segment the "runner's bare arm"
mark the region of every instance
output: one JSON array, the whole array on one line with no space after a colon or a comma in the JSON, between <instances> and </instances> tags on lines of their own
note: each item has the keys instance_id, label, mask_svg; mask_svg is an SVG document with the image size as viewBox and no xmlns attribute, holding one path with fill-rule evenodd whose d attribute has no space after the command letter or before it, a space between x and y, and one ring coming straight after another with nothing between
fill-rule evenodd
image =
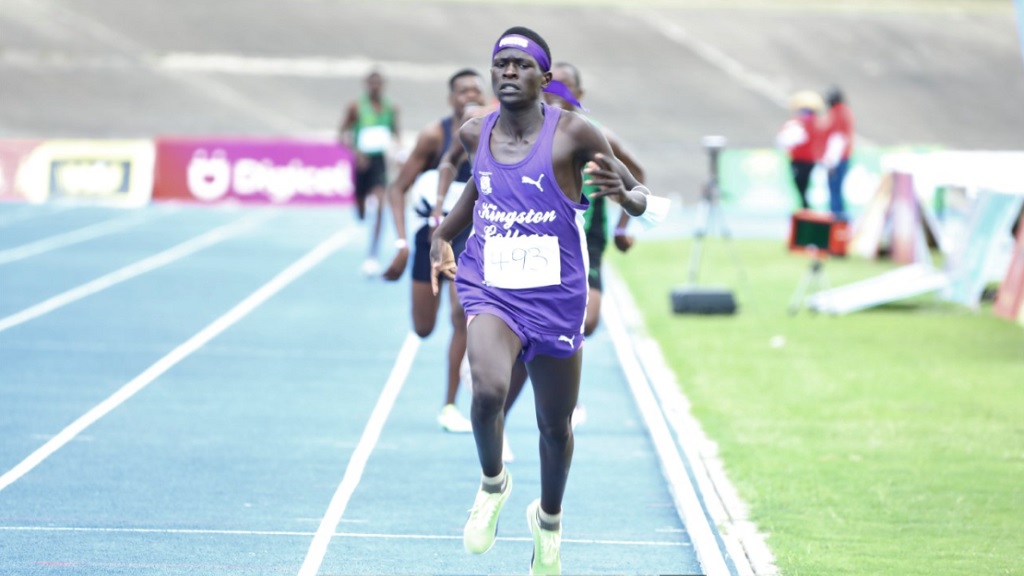
<instances>
[{"instance_id":1,"label":"runner's bare arm","mask_svg":"<svg viewBox=\"0 0 1024 576\"><path fill-rule=\"evenodd\" d=\"M342 122L339 128L339 142L344 145L354 149L354 130L358 115L358 111L354 102L346 107Z\"/></svg>"},{"instance_id":2,"label":"runner's bare arm","mask_svg":"<svg viewBox=\"0 0 1024 576\"><path fill-rule=\"evenodd\" d=\"M439 223L443 216L443 205L446 194L455 178L459 166L466 156L465 150L460 143L455 143L449 147L441 160L438 168L439 172L439 180L438 184L437 197L432 215L433 221Z\"/></svg>"},{"instance_id":3,"label":"runner's bare arm","mask_svg":"<svg viewBox=\"0 0 1024 576\"><path fill-rule=\"evenodd\" d=\"M593 198L608 197L620 203L630 216L640 216L646 209L648 191L630 171L628 167L614 155L610 144L602 131L591 123L580 116L576 120L567 123L567 129L574 138L576 154L584 167L584 183L598 186L599 190L591 194Z\"/></svg>"},{"instance_id":4,"label":"runner's bare arm","mask_svg":"<svg viewBox=\"0 0 1024 576\"><path fill-rule=\"evenodd\" d=\"M406 194L419 175L428 165L439 147L440 127L438 122L426 127L419 135L412 151L402 166L394 182L388 187L386 195L393 217L396 233L396 253L391 263L382 275L385 279L393 281L401 277L408 261L409 249L409 241L406 231Z\"/></svg>"},{"instance_id":5,"label":"runner's bare arm","mask_svg":"<svg viewBox=\"0 0 1024 576\"><path fill-rule=\"evenodd\" d=\"M397 105L392 104L392 119L391 128L394 139L393 142L395 149L401 149L401 135L399 121L399 109Z\"/></svg>"},{"instance_id":6,"label":"runner's bare arm","mask_svg":"<svg viewBox=\"0 0 1024 576\"><path fill-rule=\"evenodd\" d=\"M615 134L603 126L602 128L616 158L621 160L638 181L642 183L646 181L646 174L640 163ZM628 231L630 216L625 210L620 210L620 216L614 231L614 243L621 252L626 252L633 246L635 239Z\"/></svg>"},{"instance_id":7,"label":"runner's bare arm","mask_svg":"<svg viewBox=\"0 0 1024 576\"><path fill-rule=\"evenodd\" d=\"M451 239L472 223L472 211L478 195L475 182L472 178L467 184L462 195L447 216L440 224L435 231L431 241L431 283L434 295L438 294L439 290L438 275L443 274L450 279L454 280L457 269Z\"/></svg>"}]
</instances>

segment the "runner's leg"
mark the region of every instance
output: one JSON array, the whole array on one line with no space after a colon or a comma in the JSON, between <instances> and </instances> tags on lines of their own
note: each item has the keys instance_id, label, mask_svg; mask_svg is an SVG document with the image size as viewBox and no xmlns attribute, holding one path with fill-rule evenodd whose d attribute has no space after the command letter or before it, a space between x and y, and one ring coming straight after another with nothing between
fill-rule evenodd
<instances>
[{"instance_id":1,"label":"runner's leg","mask_svg":"<svg viewBox=\"0 0 1024 576\"><path fill-rule=\"evenodd\" d=\"M454 282L448 282L449 286L450 316L453 330L448 351L448 380L446 400L446 404L454 404L460 383L460 370L463 359L466 354L467 329L465 313L458 299Z\"/></svg>"},{"instance_id":2,"label":"runner's leg","mask_svg":"<svg viewBox=\"0 0 1024 576\"><path fill-rule=\"evenodd\" d=\"M474 437L483 474L490 477L498 476L503 469L502 456L502 441L504 429L504 417L503 410L508 392L513 365L522 348L522 342L503 320L490 314L480 314L469 322L467 333L467 347L473 380L471 417Z\"/></svg>"},{"instance_id":3,"label":"runner's leg","mask_svg":"<svg viewBox=\"0 0 1024 576\"><path fill-rule=\"evenodd\" d=\"M539 355L527 364L534 392L538 427L540 433L541 482L541 509L550 514L561 513L561 506L573 453L574 443L571 421L573 410L577 403L581 378L582 348L569 358L557 358Z\"/></svg>"}]
</instances>

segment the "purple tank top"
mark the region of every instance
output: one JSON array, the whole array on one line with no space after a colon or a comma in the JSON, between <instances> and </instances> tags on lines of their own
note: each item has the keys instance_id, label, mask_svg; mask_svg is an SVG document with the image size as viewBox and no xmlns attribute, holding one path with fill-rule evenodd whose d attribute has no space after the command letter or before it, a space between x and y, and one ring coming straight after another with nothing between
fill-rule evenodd
<instances>
[{"instance_id":1,"label":"purple tank top","mask_svg":"<svg viewBox=\"0 0 1024 576\"><path fill-rule=\"evenodd\" d=\"M542 333L582 334L588 291L587 274L588 270L586 238L583 215L590 202L581 195L581 203L572 202L557 185L552 164L552 143L561 110L543 104L545 119L537 140L525 158L513 164L498 163L490 153L491 132L498 118L498 111L485 117L473 163L473 175L478 190L471 235L459 259L456 283L460 299L468 314L473 314L475 304L494 306L508 313L525 326Z\"/></svg>"}]
</instances>

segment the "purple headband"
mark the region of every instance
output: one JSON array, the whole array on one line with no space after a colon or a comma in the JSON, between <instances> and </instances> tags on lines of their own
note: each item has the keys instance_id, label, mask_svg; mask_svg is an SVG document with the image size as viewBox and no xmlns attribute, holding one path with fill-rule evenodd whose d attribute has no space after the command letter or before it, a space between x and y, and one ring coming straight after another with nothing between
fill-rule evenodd
<instances>
[{"instance_id":1,"label":"purple headband","mask_svg":"<svg viewBox=\"0 0 1024 576\"><path fill-rule=\"evenodd\" d=\"M544 49L535 42L524 36L515 34L511 34L502 37L496 44L492 54L492 59L499 51L509 48L520 50L534 58L543 72L549 72L551 63ZM588 111L573 95L569 88L559 81L553 80L542 91L561 97L583 111Z\"/></svg>"}]
</instances>

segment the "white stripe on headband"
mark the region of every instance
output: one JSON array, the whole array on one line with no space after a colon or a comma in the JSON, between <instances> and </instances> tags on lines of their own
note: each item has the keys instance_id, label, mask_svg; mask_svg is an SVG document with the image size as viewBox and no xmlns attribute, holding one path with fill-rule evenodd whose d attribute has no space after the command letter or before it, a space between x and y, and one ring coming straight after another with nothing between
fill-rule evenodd
<instances>
[{"instance_id":1,"label":"white stripe on headband","mask_svg":"<svg viewBox=\"0 0 1024 576\"><path fill-rule=\"evenodd\" d=\"M543 72L549 71L551 63L549 58L544 50L535 42L524 36L513 34L503 37L498 41L492 53L492 57L501 50L508 48L512 48L522 50L534 58Z\"/></svg>"}]
</instances>

